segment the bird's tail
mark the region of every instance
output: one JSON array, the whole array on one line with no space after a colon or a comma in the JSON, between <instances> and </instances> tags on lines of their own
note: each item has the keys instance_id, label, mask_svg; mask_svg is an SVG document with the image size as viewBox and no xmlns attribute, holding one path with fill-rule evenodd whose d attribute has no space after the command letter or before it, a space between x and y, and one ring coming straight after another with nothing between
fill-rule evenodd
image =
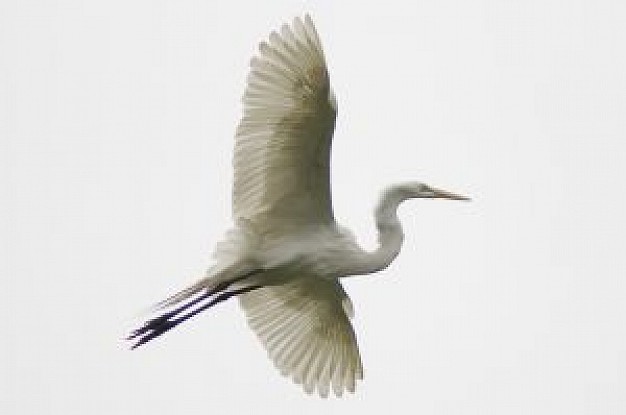
<instances>
[{"instance_id":1,"label":"bird's tail","mask_svg":"<svg viewBox=\"0 0 626 415\"><path fill-rule=\"evenodd\" d=\"M259 271L252 271L240 276L226 280L216 280L212 278L203 279L157 304L155 310L171 309L147 321L140 327L132 332L126 339L134 342L130 349L134 349L165 333L174 327L216 304L238 295L252 291L261 287L260 285L241 284Z\"/></svg>"}]
</instances>

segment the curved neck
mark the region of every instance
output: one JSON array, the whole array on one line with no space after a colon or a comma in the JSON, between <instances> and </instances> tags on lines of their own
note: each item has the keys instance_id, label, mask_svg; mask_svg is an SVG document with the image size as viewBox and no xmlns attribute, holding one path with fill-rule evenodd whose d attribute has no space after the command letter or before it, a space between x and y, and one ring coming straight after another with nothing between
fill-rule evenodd
<instances>
[{"instance_id":1,"label":"curved neck","mask_svg":"<svg viewBox=\"0 0 626 415\"><path fill-rule=\"evenodd\" d=\"M377 271L384 269L396 258L400 251L404 238L402 227L397 215L397 209L403 199L391 192L384 192L375 211L375 221L378 232L378 248L371 254L373 262L377 265Z\"/></svg>"},{"instance_id":2,"label":"curved neck","mask_svg":"<svg viewBox=\"0 0 626 415\"><path fill-rule=\"evenodd\" d=\"M378 231L378 241L379 245L377 249L364 255L367 257L362 263L363 267L360 273L370 273L380 271L389 266L399 253L403 242L404 236L400 222L397 216L397 208L404 199L392 188L385 191L382 195L374 213L376 226Z\"/></svg>"}]
</instances>

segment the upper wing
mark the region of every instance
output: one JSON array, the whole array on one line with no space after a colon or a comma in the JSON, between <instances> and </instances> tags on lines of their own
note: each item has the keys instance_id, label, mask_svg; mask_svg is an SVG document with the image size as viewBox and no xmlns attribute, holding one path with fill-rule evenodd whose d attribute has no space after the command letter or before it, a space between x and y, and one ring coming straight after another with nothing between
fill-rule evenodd
<instances>
[{"instance_id":1,"label":"upper wing","mask_svg":"<svg viewBox=\"0 0 626 415\"><path fill-rule=\"evenodd\" d=\"M330 190L330 150L336 115L336 109L329 82L329 78L320 41L308 14L303 21L296 17L291 27L283 25L279 34L274 31L269 37L269 41L259 44L259 54L253 58L243 99L244 113L237 129L234 156L233 216L235 220L245 219L253 223L258 231L286 234L302 227L323 225L334 222Z\"/></svg>"},{"instance_id":2,"label":"upper wing","mask_svg":"<svg viewBox=\"0 0 626 415\"><path fill-rule=\"evenodd\" d=\"M336 395L340 396L344 389L354 392L356 379L362 379L362 367L355 335L348 316L352 314L352 306L350 300L338 281L315 278L299 278L284 285L264 287L240 296L240 302L247 316L249 325L260 339L274 363L283 375L288 375L297 383L301 383L307 393L311 393L317 388L320 396L327 397L331 384Z\"/></svg>"}]
</instances>

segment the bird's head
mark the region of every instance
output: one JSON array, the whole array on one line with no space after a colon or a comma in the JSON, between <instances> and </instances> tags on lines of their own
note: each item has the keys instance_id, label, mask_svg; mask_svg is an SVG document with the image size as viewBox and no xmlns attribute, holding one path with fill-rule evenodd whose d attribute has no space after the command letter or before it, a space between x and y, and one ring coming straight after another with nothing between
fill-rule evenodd
<instances>
[{"instance_id":1,"label":"bird's head","mask_svg":"<svg viewBox=\"0 0 626 415\"><path fill-rule=\"evenodd\" d=\"M405 200L415 198L444 199L470 201L470 198L440 189L431 186L420 182L406 182L391 187L388 191L396 194L397 197L401 200Z\"/></svg>"}]
</instances>

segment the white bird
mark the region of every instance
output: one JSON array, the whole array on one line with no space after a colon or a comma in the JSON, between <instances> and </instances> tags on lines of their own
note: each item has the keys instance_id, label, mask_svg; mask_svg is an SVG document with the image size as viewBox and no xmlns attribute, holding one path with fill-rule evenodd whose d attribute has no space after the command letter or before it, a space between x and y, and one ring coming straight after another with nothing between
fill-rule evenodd
<instances>
[{"instance_id":1,"label":"white bird","mask_svg":"<svg viewBox=\"0 0 626 415\"><path fill-rule=\"evenodd\" d=\"M373 273L385 269L399 253L404 235L396 213L399 203L412 198L470 199L417 182L398 184L384 190L374 213L379 245L374 251L368 252L359 247L351 233L337 224L333 214L330 185L330 151L337 110L320 41L310 17L306 14L305 19L295 18L291 26L284 24L279 32L272 32L267 42L260 43L258 55L252 58L243 101L244 113L236 131L234 155L233 227L217 246L214 255L215 263L201 280L159 304L169 310L147 322L129 336L136 348L213 305L234 296L238 297L248 322L280 372L302 385L307 394L317 390L320 396L326 397L331 387L338 397L346 390L354 392L356 379L362 379L363 372L355 333L350 321L354 307L339 281L341 277Z\"/></svg>"}]
</instances>

